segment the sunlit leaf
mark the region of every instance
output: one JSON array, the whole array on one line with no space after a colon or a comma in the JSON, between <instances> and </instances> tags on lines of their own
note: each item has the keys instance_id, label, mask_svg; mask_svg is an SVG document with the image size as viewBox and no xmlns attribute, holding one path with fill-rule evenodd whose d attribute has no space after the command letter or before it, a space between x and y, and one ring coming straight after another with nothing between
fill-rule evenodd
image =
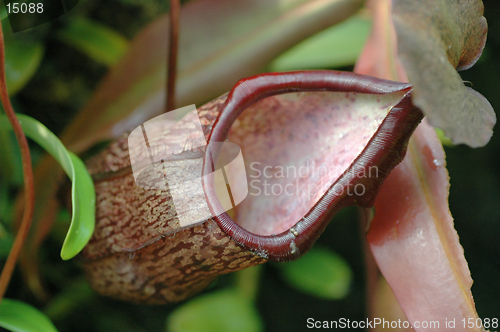
<instances>
[{"instance_id":1,"label":"sunlit leaf","mask_svg":"<svg viewBox=\"0 0 500 332\"><path fill-rule=\"evenodd\" d=\"M336 253L324 248L316 246L307 254L299 260L279 265L283 273L285 280L292 286L311 295L321 298L328 299L343 299L349 292L352 279L352 271L344 259Z\"/></svg>"},{"instance_id":2,"label":"sunlit leaf","mask_svg":"<svg viewBox=\"0 0 500 332\"><path fill-rule=\"evenodd\" d=\"M344 66L353 65L358 57L367 39L371 24L369 20L358 15L355 15L342 23L331 27L307 39L286 52L273 61L270 65L269 71L285 71L303 69L336 68Z\"/></svg>"},{"instance_id":3,"label":"sunlit leaf","mask_svg":"<svg viewBox=\"0 0 500 332\"><path fill-rule=\"evenodd\" d=\"M77 156L70 152L68 152L58 138L43 125L37 121L25 115L18 115L19 121L26 136L32 139L41 146L59 162L72 181L72 194L73 214L71 223L61 251L61 257L66 260L72 258L81 251L88 241L93 233L95 221L95 192L93 182L83 163ZM5 129L11 128L6 117L2 116L0 119L0 128Z\"/></svg>"},{"instance_id":4,"label":"sunlit leaf","mask_svg":"<svg viewBox=\"0 0 500 332\"><path fill-rule=\"evenodd\" d=\"M128 41L121 35L107 27L100 24L81 17L75 17L68 21L68 25L64 28L58 31L58 37L65 42L73 46L83 52L96 61L104 65L109 66L113 65L121 59L125 53L128 47Z\"/></svg>"},{"instance_id":5,"label":"sunlit leaf","mask_svg":"<svg viewBox=\"0 0 500 332\"><path fill-rule=\"evenodd\" d=\"M255 332L263 330L263 325L256 309L251 302L244 298L239 296L237 292L233 290L225 290L204 295L196 298L184 304L171 313L167 321L167 332L231 332L235 331L242 332Z\"/></svg>"},{"instance_id":6,"label":"sunlit leaf","mask_svg":"<svg viewBox=\"0 0 500 332\"><path fill-rule=\"evenodd\" d=\"M397 35L398 55L414 88L414 104L422 109L431 124L444 130L445 134L456 144L464 143L472 147L484 146L489 140L497 118L490 104L482 95L465 86L455 68L466 69L473 65L481 55L486 39L487 27L486 20L483 16L483 5L481 0L467 1L428 0L423 1L393 0L392 17Z\"/></svg>"},{"instance_id":7,"label":"sunlit leaf","mask_svg":"<svg viewBox=\"0 0 500 332\"><path fill-rule=\"evenodd\" d=\"M57 332L56 328L50 320L41 312L37 309L25 303L15 300L4 298L0 303L0 326L11 331L18 332Z\"/></svg>"},{"instance_id":8,"label":"sunlit leaf","mask_svg":"<svg viewBox=\"0 0 500 332\"><path fill-rule=\"evenodd\" d=\"M44 52L44 47L42 43L36 42L28 42L11 38L13 39L6 40L5 53L5 73L9 95L13 95L22 89L36 71L42 60Z\"/></svg>"}]
</instances>

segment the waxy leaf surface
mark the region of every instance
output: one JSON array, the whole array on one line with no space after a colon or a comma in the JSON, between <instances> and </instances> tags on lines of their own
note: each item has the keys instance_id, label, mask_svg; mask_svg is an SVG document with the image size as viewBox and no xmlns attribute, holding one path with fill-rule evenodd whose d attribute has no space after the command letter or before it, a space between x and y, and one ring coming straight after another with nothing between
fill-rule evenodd
<instances>
[{"instance_id":1,"label":"waxy leaf surface","mask_svg":"<svg viewBox=\"0 0 500 332\"><path fill-rule=\"evenodd\" d=\"M249 194L236 208L236 222L250 232L261 235L278 234L287 230L304 217L326 192L343 174L363 150L393 107L401 101L407 91L399 91L382 95L331 92L289 93L266 98L252 105L241 114L232 126L229 135L229 141L235 143L241 148L248 178ZM379 174L368 174L372 169L357 177L375 177ZM336 194L341 195L344 190L336 189ZM345 190L354 190L353 186Z\"/></svg>"}]
</instances>

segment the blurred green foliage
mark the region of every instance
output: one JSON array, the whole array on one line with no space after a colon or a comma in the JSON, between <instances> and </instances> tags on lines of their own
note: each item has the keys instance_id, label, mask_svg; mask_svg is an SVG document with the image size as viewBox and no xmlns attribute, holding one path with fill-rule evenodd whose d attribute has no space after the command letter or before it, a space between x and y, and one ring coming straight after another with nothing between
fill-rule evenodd
<instances>
[{"instance_id":1,"label":"blurred green foliage","mask_svg":"<svg viewBox=\"0 0 500 332\"><path fill-rule=\"evenodd\" d=\"M21 89L22 89L38 68L42 59L44 51L44 45L40 42L29 42L12 38L6 42L5 49L6 49L5 56L5 67L7 84L9 95L13 96Z\"/></svg>"},{"instance_id":2,"label":"blurred green foliage","mask_svg":"<svg viewBox=\"0 0 500 332\"><path fill-rule=\"evenodd\" d=\"M230 289L225 290L202 295L191 300L173 311L168 318L166 331L171 332L230 332L234 331L249 332L256 332L263 331L263 325L256 309L253 305L247 298L243 297L234 290Z\"/></svg>"},{"instance_id":3,"label":"blurred green foliage","mask_svg":"<svg viewBox=\"0 0 500 332\"><path fill-rule=\"evenodd\" d=\"M345 66L349 66L354 64L364 45L368 37L371 27L371 22L368 18L358 14L339 24L331 27L300 43L283 54L272 62L269 67L269 71L285 71L301 69L339 68Z\"/></svg>"},{"instance_id":4,"label":"blurred green foliage","mask_svg":"<svg viewBox=\"0 0 500 332\"><path fill-rule=\"evenodd\" d=\"M73 46L87 55L97 62L106 66L110 66L118 62L128 48L128 41L120 35L107 27L89 20L82 17L78 17L69 21L66 27L58 31L58 37L64 42Z\"/></svg>"},{"instance_id":5,"label":"blurred green foliage","mask_svg":"<svg viewBox=\"0 0 500 332\"><path fill-rule=\"evenodd\" d=\"M319 246L315 246L301 259L284 264L279 265L282 271L285 280L293 287L299 290L319 298L336 300L345 298L349 292L352 279L352 272L349 266L342 257L325 247Z\"/></svg>"}]
</instances>

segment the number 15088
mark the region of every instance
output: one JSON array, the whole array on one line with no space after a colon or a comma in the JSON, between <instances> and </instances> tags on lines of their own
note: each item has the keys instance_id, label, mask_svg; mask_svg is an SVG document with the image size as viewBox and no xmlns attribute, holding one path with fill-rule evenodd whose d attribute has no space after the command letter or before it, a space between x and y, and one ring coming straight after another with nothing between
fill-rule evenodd
<instances>
[{"instance_id":1,"label":"number 15088","mask_svg":"<svg viewBox=\"0 0 500 332\"><path fill-rule=\"evenodd\" d=\"M43 3L11 3L7 3L6 5L8 14L12 13L16 14L17 13L43 13Z\"/></svg>"}]
</instances>

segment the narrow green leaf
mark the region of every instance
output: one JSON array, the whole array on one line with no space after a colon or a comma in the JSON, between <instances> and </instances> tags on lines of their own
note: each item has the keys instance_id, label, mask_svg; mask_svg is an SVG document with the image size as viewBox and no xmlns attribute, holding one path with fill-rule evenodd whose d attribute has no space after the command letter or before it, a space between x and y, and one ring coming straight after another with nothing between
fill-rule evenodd
<instances>
[{"instance_id":1,"label":"narrow green leaf","mask_svg":"<svg viewBox=\"0 0 500 332\"><path fill-rule=\"evenodd\" d=\"M167 321L167 331L172 332L232 332L234 331L245 332L263 331L263 324L256 309L250 302L243 298L234 290L225 290L198 297L193 300L188 302L172 312Z\"/></svg>"},{"instance_id":2,"label":"narrow green leaf","mask_svg":"<svg viewBox=\"0 0 500 332\"><path fill-rule=\"evenodd\" d=\"M42 60L44 52L44 47L42 43L36 42L29 42L13 39L6 40L5 53L5 71L9 95L13 95L23 88L37 70Z\"/></svg>"},{"instance_id":3,"label":"narrow green leaf","mask_svg":"<svg viewBox=\"0 0 500 332\"><path fill-rule=\"evenodd\" d=\"M110 66L116 63L124 54L128 48L128 41L121 35L107 27L97 23L81 17L77 17L70 20L66 28L59 31L58 36L61 40L69 44L78 49L96 61L106 66Z\"/></svg>"},{"instance_id":4,"label":"narrow green leaf","mask_svg":"<svg viewBox=\"0 0 500 332\"><path fill-rule=\"evenodd\" d=\"M28 116L18 114L17 116L25 134L36 142L57 160L65 171L72 181L72 220L61 251L61 258L65 260L72 258L80 252L89 240L93 232L95 225L95 191L92 179L87 171L83 162L74 154L66 150L64 146L57 137L42 124ZM6 117L3 114L0 118L0 129L12 129Z\"/></svg>"},{"instance_id":5,"label":"narrow green leaf","mask_svg":"<svg viewBox=\"0 0 500 332\"><path fill-rule=\"evenodd\" d=\"M343 299L349 292L352 276L352 272L349 266L341 256L327 249L316 246L307 254L302 258L296 261L278 265L282 270L284 279L292 286L299 290L320 298L329 299Z\"/></svg>"},{"instance_id":6,"label":"narrow green leaf","mask_svg":"<svg viewBox=\"0 0 500 332\"><path fill-rule=\"evenodd\" d=\"M4 298L0 304L0 326L11 331L18 332L48 332L57 331L56 327L53 324L44 314L37 309L25 303L15 300Z\"/></svg>"},{"instance_id":7,"label":"narrow green leaf","mask_svg":"<svg viewBox=\"0 0 500 332\"><path fill-rule=\"evenodd\" d=\"M305 40L289 50L273 61L270 65L270 71L285 71L303 69L336 68L349 65L353 65L357 59L368 37L371 25L370 21L358 15L355 15L341 24L335 25Z\"/></svg>"}]
</instances>

